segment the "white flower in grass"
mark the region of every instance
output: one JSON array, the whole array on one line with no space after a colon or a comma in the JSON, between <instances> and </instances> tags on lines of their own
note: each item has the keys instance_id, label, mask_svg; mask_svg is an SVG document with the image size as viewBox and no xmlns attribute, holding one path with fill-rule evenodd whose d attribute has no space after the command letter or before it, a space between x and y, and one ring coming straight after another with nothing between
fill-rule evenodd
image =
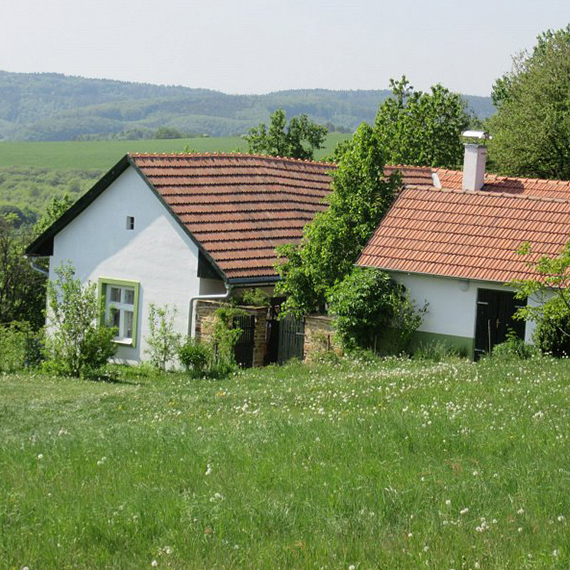
<instances>
[{"instance_id":1,"label":"white flower in grass","mask_svg":"<svg viewBox=\"0 0 570 570\"><path fill-rule=\"evenodd\" d=\"M469 512L469 508L462 508L464 509L460 510L460 514L463 515L468 513Z\"/></svg>"},{"instance_id":2,"label":"white flower in grass","mask_svg":"<svg viewBox=\"0 0 570 570\"><path fill-rule=\"evenodd\" d=\"M559 555L559 550L557 549L556 548L553 552L553 556L556 557L560 556Z\"/></svg>"},{"instance_id":3,"label":"white flower in grass","mask_svg":"<svg viewBox=\"0 0 570 570\"><path fill-rule=\"evenodd\" d=\"M157 560L153 560L151 563L152 568L153 567L157 567L158 565L158 564Z\"/></svg>"},{"instance_id":4,"label":"white flower in grass","mask_svg":"<svg viewBox=\"0 0 570 570\"><path fill-rule=\"evenodd\" d=\"M517 514L521 515L524 514L524 510L525 509L521 508L517 511Z\"/></svg>"},{"instance_id":5,"label":"white flower in grass","mask_svg":"<svg viewBox=\"0 0 570 570\"><path fill-rule=\"evenodd\" d=\"M352 564L348 566L348 570L356 570L356 566Z\"/></svg>"},{"instance_id":6,"label":"white flower in grass","mask_svg":"<svg viewBox=\"0 0 570 570\"><path fill-rule=\"evenodd\" d=\"M207 476L212 474L212 468L210 464L207 464L207 469L205 473L206 477Z\"/></svg>"},{"instance_id":7,"label":"white flower in grass","mask_svg":"<svg viewBox=\"0 0 570 570\"><path fill-rule=\"evenodd\" d=\"M44 457L45 456L41 453L39 454L38 454L37 458L38 460L42 460Z\"/></svg>"},{"instance_id":8,"label":"white flower in grass","mask_svg":"<svg viewBox=\"0 0 570 570\"><path fill-rule=\"evenodd\" d=\"M557 519L559 522L563 522L565 519L566 518L562 515L559 515L557 518Z\"/></svg>"},{"instance_id":9,"label":"white flower in grass","mask_svg":"<svg viewBox=\"0 0 570 570\"><path fill-rule=\"evenodd\" d=\"M451 505L451 500L447 499L445 502L446 505L449 506Z\"/></svg>"}]
</instances>

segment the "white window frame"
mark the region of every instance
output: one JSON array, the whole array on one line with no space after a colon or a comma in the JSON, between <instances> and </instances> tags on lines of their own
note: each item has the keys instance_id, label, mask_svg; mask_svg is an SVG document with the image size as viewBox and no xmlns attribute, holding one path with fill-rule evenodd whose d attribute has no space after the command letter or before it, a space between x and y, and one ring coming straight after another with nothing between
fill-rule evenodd
<instances>
[{"instance_id":1,"label":"white window frame","mask_svg":"<svg viewBox=\"0 0 570 570\"><path fill-rule=\"evenodd\" d=\"M99 282L100 297L102 301L102 315L101 322L107 326L116 326L114 322L114 312L117 311L119 315L118 322L118 331L115 341L119 344L135 347L137 340L137 336L139 305L139 283L135 282L111 279L101 278ZM113 300L112 296L114 291L119 291L119 300ZM127 296L130 292L132 295L132 303L128 302ZM129 313L133 314L131 319L129 332Z\"/></svg>"}]
</instances>

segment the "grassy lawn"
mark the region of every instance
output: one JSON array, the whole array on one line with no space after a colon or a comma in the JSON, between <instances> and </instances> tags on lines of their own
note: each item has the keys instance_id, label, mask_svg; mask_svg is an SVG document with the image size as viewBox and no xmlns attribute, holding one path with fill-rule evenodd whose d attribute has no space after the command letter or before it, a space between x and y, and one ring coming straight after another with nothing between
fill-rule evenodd
<instances>
[{"instance_id":1,"label":"grassy lawn","mask_svg":"<svg viewBox=\"0 0 570 570\"><path fill-rule=\"evenodd\" d=\"M73 169L78 170L108 170L128 152L145 152L156 153L183 152L186 145L200 152L231 152L239 149L243 152L247 152L247 142L239 137L211 137L203 138L123 141L53 142L0 142L0 167L25 166L48 168L55 170ZM334 133L327 135L326 147L316 153L317 159L332 152L338 142L352 136L347 134Z\"/></svg>"},{"instance_id":2,"label":"grassy lawn","mask_svg":"<svg viewBox=\"0 0 570 570\"><path fill-rule=\"evenodd\" d=\"M80 381L28 375L0 377L0 567L20 569L167 568L428 568L445 569L504 568L570 568L570 361L537 360L526 363L448 361L436 364L395 360L380 363L350 362L305 366L299 364L244 372L228 380L191 380L182 375L152 376L139 369L124 370L118 383Z\"/></svg>"}]
</instances>

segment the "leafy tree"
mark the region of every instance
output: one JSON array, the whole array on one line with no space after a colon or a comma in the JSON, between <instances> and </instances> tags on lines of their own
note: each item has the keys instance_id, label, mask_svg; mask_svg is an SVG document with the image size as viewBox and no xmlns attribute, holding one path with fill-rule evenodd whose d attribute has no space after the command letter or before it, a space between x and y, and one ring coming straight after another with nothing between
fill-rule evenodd
<instances>
[{"instance_id":1,"label":"leafy tree","mask_svg":"<svg viewBox=\"0 0 570 570\"><path fill-rule=\"evenodd\" d=\"M15 228L15 216L10 215L6 217L0 216L0 324L5 324L15 321L28 321L34 329L40 328L44 322L45 297L46 279L42 274L33 270L29 262L24 255L25 248L30 239L29 230L24 227Z\"/></svg>"},{"instance_id":2,"label":"leafy tree","mask_svg":"<svg viewBox=\"0 0 570 570\"><path fill-rule=\"evenodd\" d=\"M176 128L172 127L160 127L155 131L154 136L155 139L179 139L184 138L184 134Z\"/></svg>"},{"instance_id":3,"label":"leafy tree","mask_svg":"<svg viewBox=\"0 0 570 570\"><path fill-rule=\"evenodd\" d=\"M369 125L363 123L349 141L342 145L342 152L337 168L332 174L332 192L329 196L327 209L317 215L313 221L305 226L303 239L299 245L289 244L276 248L280 260L275 268L282 278L275 290L287 296L284 308L286 313L300 315L321 310L324 306L330 289L350 272L361 251L392 202L396 191L400 184L400 177L395 173L388 178L384 177L384 156L377 135Z\"/></svg>"},{"instance_id":4,"label":"leafy tree","mask_svg":"<svg viewBox=\"0 0 570 570\"><path fill-rule=\"evenodd\" d=\"M36 221L36 215L27 208L22 209L13 205L5 204L0 206L0 217L6 218L11 215L12 223L16 229L26 225L33 225Z\"/></svg>"},{"instance_id":5,"label":"leafy tree","mask_svg":"<svg viewBox=\"0 0 570 570\"><path fill-rule=\"evenodd\" d=\"M489 129L494 137L489 146L489 156L498 171L507 175L565 179L570 179L570 25L563 29L544 32L538 36L536 45L531 52L521 52L514 58L512 70L496 81L493 90L492 98L498 109L497 114L489 120Z\"/></svg>"},{"instance_id":6,"label":"leafy tree","mask_svg":"<svg viewBox=\"0 0 570 570\"><path fill-rule=\"evenodd\" d=\"M430 93L415 91L404 75L400 81L391 80L392 97L388 98L380 105L375 122L375 128L380 144L384 149L386 162L393 164L402 164L454 168L458 167L462 162L464 150L461 140L461 133L470 125L470 117L466 111L466 104L460 95L451 92L439 84L432 87Z\"/></svg>"},{"instance_id":7,"label":"leafy tree","mask_svg":"<svg viewBox=\"0 0 570 570\"><path fill-rule=\"evenodd\" d=\"M393 281L387 273L376 268L356 268L332 289L330 296L330 312L336 316L335 325L345 348L352 349L357 348L376 349L386 353L398 353L405 349L413 333L421 323L425 308L416 312L413 302L409 299L403 286Z\"/></svg>"},{"instance_id":8,"label":"leafy tree","mask_svg":"<svg viewBox=\"0 0 570 570\"><path fill-rule=\"evenodd\" d=\"M167 305L160 307L150 302L149 309L149 335L144 339L147 341L148 347L145 352L149 355L151 364L159 370L165 371L170 363L174 361L177 355L181 341L181 335L175 331L175 327L174 320L177 314L176 308L171 308Z\"/></svg>"},{"instance_id":9,"label":"leafy tree","mask_svg":"<svg viewBox=\"0 0 570 570\"><path fill-rule=\"evenodd\" d=\"M117 346L113 341L118 329L97 325L102 309L96 290L96 284L92 283L84 285L76 278L73 267L69 264L64 264L55 269L56 280L48 282L49 324L46 342L48 361L48 369L60 374L78 376L101 367L115 354Z\"/></svg>"},{"instance_id":10,"label":"leafy tree","mask_svg":"<svg viewBox=\"0 0 570 570\"><path fill-rule=\"evenodd\" d=\"M39 236L42 233L49 227L65 212L73 205L74 201L68 194L61 196L53 196L46 207L42 216L37 222L34 227L34 233Z\"/></svg>"},{"instance_id":11,"label":"leafy tree","mask_svg":"<svg viewBox=\"0 0 570 570\"><path fill-rule=\"evenodd\" d=\"M263 123L257 127L249 130L249 135L244 137L248 144L250 153L262 154L310 160L314 158L314 151L323 148L327 132L327 128L312 122L306 114L291 118L287 126L286 112L280 108L271 115L269 128Z\"/></svg>"},{"instance_id":12,"label":"leafy tree","mask_svg":"<svg viewBox=\"0 0 570 570\"><path fill-rule=\"evenodd\" d=\"M570 353L570 240L557 256L551 257L544 255L535 262L528 263L536 273L536 277L523 280L516 280L510 283L517 288L516 297L522 300L527 299L534 301L518 309L514 318L537 322L537 327L534 340L542 350L558 355ZM518 253L527 256L532 254L532 249L530 243L525 243L519 248Z\"/></svg>"}]
</instances>

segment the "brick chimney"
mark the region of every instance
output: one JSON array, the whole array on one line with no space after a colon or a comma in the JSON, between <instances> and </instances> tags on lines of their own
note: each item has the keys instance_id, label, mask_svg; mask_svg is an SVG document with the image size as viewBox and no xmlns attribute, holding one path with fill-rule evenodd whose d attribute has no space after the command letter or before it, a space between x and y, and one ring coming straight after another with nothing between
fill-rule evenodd
<instances>
[{"instance_id":1,"label":"brick chimney","mask_svg":"<svg viewBox=\"0 0 570 570\"><path fill-rule=\"evenodd\" d=\"M474 143L464 143L465 149L463 171L462 189L467 190L476 191L481 190L484 184L485 173L487 153L487 149L484 144ZM477 131L465 131L462 136L469 138L488 139L489 137L488 133Z\"/></svg>"}]
</instances>

